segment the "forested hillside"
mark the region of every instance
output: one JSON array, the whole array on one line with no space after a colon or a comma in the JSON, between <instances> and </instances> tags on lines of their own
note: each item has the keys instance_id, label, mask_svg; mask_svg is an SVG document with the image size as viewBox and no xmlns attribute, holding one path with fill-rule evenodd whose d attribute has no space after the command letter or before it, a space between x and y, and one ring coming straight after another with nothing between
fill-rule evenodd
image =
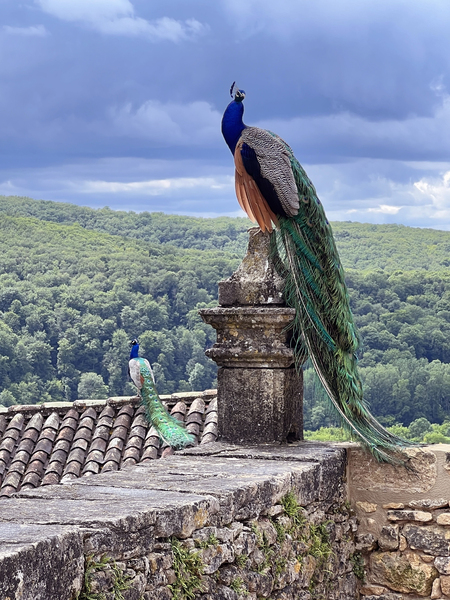
<instances>
[{"instance_id":1,"label":"forested hillside","mask_svg":"<svg viewBox=\"0 0 450 600\"><path fill-rule=\"evenodd\" d=\"M240 257L230 252L190 250L86 230L79 225L61 225L32 218L0 216L0 403L5 404L94 397L129 393L133 390L127 382L128 341L139 335L143 352L155 366L160 392L207 388L213 386L216 366L204 356L204 349L213 342L214 330L202 323L196 312L199 307L214 304L217 296L217 281L230 275L240 262Z\"/></svg>"},{"instance_id":2,"label":"forested hillside","mask_svg":"<svg viewBox=\"0 0 450 600\"><path fill-rule=\"evenodd\" d=\"M197 308L217 303L217 281L230 275L246 251L248 221L244 219L202 219L153 213L117 212L107 208L96 210L67 204L0 196L0 404L9 404L126 394L132 391L126 375L129 339L139 335L145 355L154 363L159 388L162 393L214 386L215 366L204 357L204 349L214 341L215 333L198 318ZM360 365L367 400L383 422L408 424L421 417L440 424L450 412L450 233L391 225L366 225L354 223L333 223L333 228L346 272L352 306L362 339ZM310 429L333 423L318 383L309 368L305 373L305 426Z\"/></svg>"}]
</instances>

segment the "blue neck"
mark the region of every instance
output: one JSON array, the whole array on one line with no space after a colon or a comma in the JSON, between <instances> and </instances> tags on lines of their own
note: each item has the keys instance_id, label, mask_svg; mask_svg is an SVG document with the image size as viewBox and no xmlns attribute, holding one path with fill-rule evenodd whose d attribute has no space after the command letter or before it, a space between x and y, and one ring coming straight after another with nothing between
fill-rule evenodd
<instances>
[{"instance_id":1,"label":"blue neck","mask_svg":"<svg viewBox=\"0 0 450 600\"><path fill-rule=\"evenodd\" d=\"M222 123L222 134L233 155L237 144L243 130L247 127L243 122L244 107L242 102L236 102L234 99L227 107L223 116Z\"/></svg>"},{"instance_id":2,"label":"blue neck","mask_svg":"<svg viewBox=\"0 0 450 600\"><path fill-rule=\"evenodd\" d=\"M137 358L139 357L139 344L136 344L131 347L130 355L130 359Z\"/></svg>"}]
</instances>

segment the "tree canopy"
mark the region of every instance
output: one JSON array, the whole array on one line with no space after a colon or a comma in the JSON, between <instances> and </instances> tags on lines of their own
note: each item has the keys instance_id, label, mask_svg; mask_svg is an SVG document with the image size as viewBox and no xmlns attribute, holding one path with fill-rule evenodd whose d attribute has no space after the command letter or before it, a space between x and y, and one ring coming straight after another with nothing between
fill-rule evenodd
<instances>
[{"instance_id":1,"label":"tree canopy","mask_svg":"<svg viewBox=\"0 0 450 600\"><path fill-rule=\"evenodd\" d=\"M199 319L197 309L217 304L217 282L233 273L246 251L248 220L236 218L200 219L159 213L114 211L107 208L97 210L61 203L0 196L0 405L69 399L82 395L117 395L134 393L127 377L128 341L138 336L143 354L153 363L160 393L215 387L216 367L203 353L214 341L216 333ZM359 362L366 398L375 414L387 425L399 423L406 427L421 418L435 424L444 422L450 408L450 233L402 226L334 223L333 228L346 273L352 308L362 341ZM335 423L324 394L311 369L305 369L305 426L310 430Z\"/></svg>"}]
</instances>

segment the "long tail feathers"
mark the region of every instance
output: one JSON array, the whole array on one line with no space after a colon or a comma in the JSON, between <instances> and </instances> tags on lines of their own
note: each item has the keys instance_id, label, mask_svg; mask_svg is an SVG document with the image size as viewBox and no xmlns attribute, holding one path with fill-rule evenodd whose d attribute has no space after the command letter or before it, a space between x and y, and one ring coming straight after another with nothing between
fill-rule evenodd
<instances>
[{"instance_id":1,"label":"long tail feathers","mask_svg":"<svg viewBox=\"0 0 450 600\"><path fill-rule=\"evenodd\" d=\"M363 399L362 385L358 373L356 354L359 342L350 307L343 271L329 224L315 190L299 163L293 157L291 161L301 201L299 213L294 217L279 219L279 227L272 235L272 247L276 263L285 280L285 297L288 304L296 309L296 316L292 324L294 351L298 367L304 361L306 351L325 390L341 419L343 426L365 445L379 461L404 465L408 458L402 449L412 444L390 433L373 417Z\"/></svg>"},{"instance_id":2,"label":"long tail feathers","mask_svg":"<svg viewBox=\"0 0 450 600\"><path fill-rule=\"evenodd\" d=\"M152 424L163 441L175 449L181 449L191 444L194 444L195 439L193 435L188 432L180 421L170 415L165 408L159 398L150 370L145 363L143 359L134 359L139 361L142 386L140 390L140 394L148 422Z\"/></svg>"}]
</instances>

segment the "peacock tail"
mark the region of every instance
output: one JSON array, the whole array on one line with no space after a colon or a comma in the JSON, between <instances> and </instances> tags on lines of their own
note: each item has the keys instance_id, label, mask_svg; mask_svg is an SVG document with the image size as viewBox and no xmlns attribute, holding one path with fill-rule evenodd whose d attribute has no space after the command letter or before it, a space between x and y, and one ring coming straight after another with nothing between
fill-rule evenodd
<instances>
[{"instance_id":1,"label":"peacock tail","mask_svg":"<svg viewBox=\"0 0 450 600\"><path fill-rule=\"evenodd\" d=\"M182 423L170 415L163 405L157 392L151 367L149 363L146 359L137 356L139 345L134 339L129 364L129 373L138 390L145 413L148 422L152 424L164 442L175 449L181 449L191 444L194 444L194 436L187 431Z\"/></svg>"},{"instance_id":2,"label":"peacock tail","mask_svg":"<svg viewBox=\"0 0 450 600\"><path fill-rule=\"evenodd\" d=\"M295 361L298 369L308 356L344 427L367 447L378 460L395 464L406 464L408 456L401 449L412 444L388 432L371 414L365 402L357 365L357 353L360 343L350 306L343 270L330 225L314 187L288 144L272 132L243 124L243 108L244 90L235 90L233 83L231 94L234 99L227 107L222 120L222 133L234 157L236 170L235 179L237 199L250 218L260 226L261 230L271 232L271 243L275 263L285 282L284 296L287 304L295 309L295 317L291 325Z\"/></svg>"},{"instance_id":3,"label":"peacock tail","mask_svg":"<svg viewBox=\"0 0 450 600\"><path fill-rule=\"evenodd\" d=\"M351 310L343 269L335 243L333 233L315 189L288 146L291 155L291 164L297 186L300 205L297 215L289 218L279 216L277 229L273 231L271 241L275 263L285 280L284 294L287 304L295 309L295 317L291 325L293 332L294 355L299 368L308 355L327 394L338 413L344 428L364 443L380 462L402 462L401 454L395 451L410 444L387 431L371 414L363 398L363 390L357 367L357 354L360 342Z\"/></svg>"}]
</instances>

